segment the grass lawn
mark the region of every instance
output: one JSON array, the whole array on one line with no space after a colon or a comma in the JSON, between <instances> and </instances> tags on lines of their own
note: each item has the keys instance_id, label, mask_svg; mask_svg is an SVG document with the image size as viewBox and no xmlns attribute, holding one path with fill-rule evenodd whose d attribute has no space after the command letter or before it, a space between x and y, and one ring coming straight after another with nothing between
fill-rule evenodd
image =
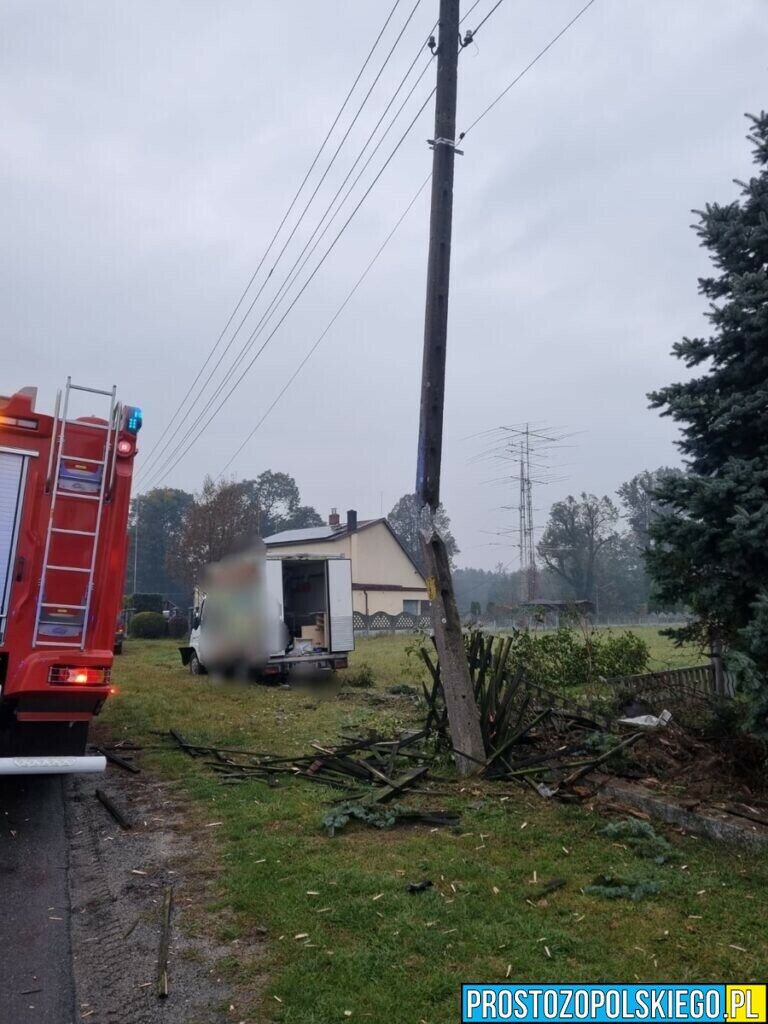
<instances>
[{"instance_id":1,"label":"grass lawn","mask_svg":"<svg viewBox=\"0 0 768 1024\"><path fill-rule=\"evenodd\" d=\"M275 789L256 783L222 787L199 763L176 751L147 751L144 765L177 783L208 820L225 822L214 831L220 868L218 906L229 911L221 942L250 937L259 925L269 929L266 964L238 963L234 944L230 970L267 973L267 983L247 1019L239 1007L237 1020L322 1024L347 1020L397 1024L447 1024L457 1019L461 981L578 982L763 981L768 955L764 913L768 858L667 831L679 857L663 867L641 859L599 833L605 820L587 809L547 802L511 784L473 784L460 793L458 785L439 781L440 795L408 798L408 803L462 809L461 827L435 831L423 826L378 830L353 824L332 839L319 827L332 791L292 779ZM402 638L361 639L352 665L369 664L377 677L375 690L346 689L343 693L228 686L183 671L173 642L129 641L114 673L120 693L109 702L102 719L116 737L157 745L151 731L174 727L198 742L290 753L306 752L309 741L334 742L342 731L358 733L372 726L387 732L411 725L421 712L407 696L372 704L370 695L397 683L416 681ZM599 873L612 873L657 881L661 894L635 903L584 895L580 890ZM406 893L406 883L430 878L434 888L415 896ZM538 883L558 877L567 884L543 898ZM654 640L655 658L673 660L679 653Z\"/></svg>"}]
</instances>

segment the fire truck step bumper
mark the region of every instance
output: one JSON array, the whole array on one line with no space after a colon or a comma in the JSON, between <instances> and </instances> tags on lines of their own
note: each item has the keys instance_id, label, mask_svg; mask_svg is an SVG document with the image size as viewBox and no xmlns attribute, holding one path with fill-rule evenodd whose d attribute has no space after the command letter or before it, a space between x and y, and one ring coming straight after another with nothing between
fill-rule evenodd
<instances>
[{"instance_id":1,"label":"fire truck step bumper","mask_svg":"<svg viewBox=\"0 0 768 1024\"><path fill-rule=\"evenodd\" d=\"M102 756L78 756L60 755L40 756L27 756L5 757L0 758L0 776L7 775L27 775L89 773L103 772L106 768L106 758Z\"/></svg>"}]
</instances>

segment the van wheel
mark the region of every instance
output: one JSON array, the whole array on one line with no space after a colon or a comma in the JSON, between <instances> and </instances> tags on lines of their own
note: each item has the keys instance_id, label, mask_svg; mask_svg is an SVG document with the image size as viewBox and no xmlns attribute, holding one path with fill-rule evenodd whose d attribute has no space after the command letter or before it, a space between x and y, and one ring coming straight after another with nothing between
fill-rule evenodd
<instances>
[{"instance_id":1,"label":"van wheel","mask_svg":"<svg viewBox=\"0 0 768 1024\"><path fill-rule=\"evenodd\" d=\"M189 670L192 675L203 675L203 670L197 655L195 652L191 652L189 660Z\"/></svg>"}]
</instances>

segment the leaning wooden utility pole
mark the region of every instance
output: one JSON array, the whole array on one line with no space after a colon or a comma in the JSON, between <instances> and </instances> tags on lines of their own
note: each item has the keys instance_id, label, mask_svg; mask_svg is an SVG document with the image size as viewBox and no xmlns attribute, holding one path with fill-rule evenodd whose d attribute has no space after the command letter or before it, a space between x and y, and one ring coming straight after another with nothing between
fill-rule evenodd
<instances>
[{"instance_id":1,"label":"leaning wooden utility pole","mask_svg":"<svg viewBox=\"0 0 768 1024\"><path fill-rule=\"evenodd\" d=\"M440 501L440 487L452 218L455 145L458 50L460 46L459 21L460 0L440 0L435 123L429 251L416 494L420 510L428 509L431 523ZM421 543L428 570L427 579L436 644L440 662L442 683L457 766L461 774L471 774L484 761L485 752L464 645L460 619L453 589L448 555L444 542L435 529L431 526L421 533Z\"/></svg>"}]
</instances>

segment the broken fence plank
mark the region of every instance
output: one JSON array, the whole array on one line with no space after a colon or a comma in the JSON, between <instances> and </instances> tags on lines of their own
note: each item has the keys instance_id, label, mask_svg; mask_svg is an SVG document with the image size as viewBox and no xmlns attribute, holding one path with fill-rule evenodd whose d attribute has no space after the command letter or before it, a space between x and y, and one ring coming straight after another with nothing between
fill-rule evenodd
<instances>
[{"instance_id":1,"label":"broken fence plank","mask_svg":"<svg viewBox=\"0 0 768 1024\"><path fill-rule=\"evenodd\" d=\"M372 802L376 803L385 802L400 793L414 783L425 776L429 770L427 766L422 766L411 771L393 781L392 785L386 786L375 793L372 797Z\"/></svg>"},{"instance_id":2,"label":"broken fence plank","mask_svg":"<svg viewBox=\"0 0 768 1024\"><path fill-rule=\"evenodd\" d=\"M574 772L567 776L563 781L562 785L571 785L609 759L621 750L626 748L632 745L636 742L645 734L641 732L633 734L586 766L579 768Z\"/></svg>"}]
</instances>

